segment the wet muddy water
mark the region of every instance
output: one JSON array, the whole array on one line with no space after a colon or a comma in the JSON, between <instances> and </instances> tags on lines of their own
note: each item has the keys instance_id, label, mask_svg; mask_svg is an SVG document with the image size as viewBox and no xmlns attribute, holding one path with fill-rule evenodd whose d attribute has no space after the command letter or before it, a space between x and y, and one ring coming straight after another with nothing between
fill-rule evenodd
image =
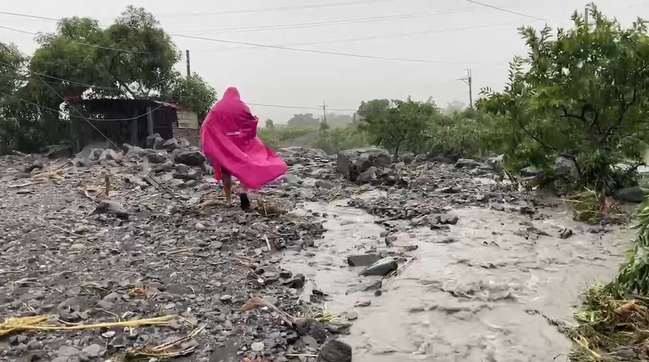
<instances>
[{"instance_id":1,"label":"wet muddy water","mask_svg":"<svg viewBox=\"0 0 649 362\"><path fill-rule=\"evenodd\" d=\"M403 231L399 232L396 245L417 245L419 249L405 253L417 258L397 276L383 281L382 295L376 296L374 290L363 290L376 279L358 276L359 268L348 267L346 256L387 248L381 233L384 229L374 222L374 217L360 210L347 207L345 200L329 204L307 203L295 212L310 210L326 214L326 235L318 244L318 250L310 255L288 252L284 258L294 272L300 272L315 282L317 288L331 295L326 307L333 313L357 313L351 333L343 339L353 346L355 362L412 361L552 361L569 350L570 342L546 321L546 317L569 321L580 291L597 279L608 280L615 275L632 235L630 228L604 234L591 233L587 226L572 221L566 210L541 210L549 218L535 221L524 215L481 208L460 208L452 211L460 220L447 231L424 228L411 230L404 220ZM574 235L566 240L557 237L564 226L574 231ZM371 306L355 307L355 302L371 300ZM525 232L531 227L537 232Z\"/></svg>"}]
</instances>

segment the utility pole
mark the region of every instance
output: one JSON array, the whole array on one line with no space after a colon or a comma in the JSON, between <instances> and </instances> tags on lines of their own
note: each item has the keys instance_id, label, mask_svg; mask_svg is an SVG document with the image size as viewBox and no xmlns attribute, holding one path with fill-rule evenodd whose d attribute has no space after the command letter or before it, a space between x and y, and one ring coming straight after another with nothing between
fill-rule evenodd
<instances>
[{"instance_id":1,"label":"utility pole","mask_svg":"<svg viewBox=\"0 0 649 362\"><path fill-rule=\"evenodd\" d=\"M588 30L589 28L589 20L590 4L588 4L585 6L584 19L585 25Z\"/></svg>"},{"instance_id":2,"label":"utility pole","mask_svg":"<svg viewBox=\"0 0 649 362\"><path fill-rule=\"evenodd\" d=\"M326 108L327 106L324 100L322 104L323 114L323 123L327 123L326 114Z\"/></svg>"},{"instance_id":3,"label":"utility pole","mask_svg":"<svg viewBox=\"0 0 649 362\"><path fill-rule=\"evenodd\" d=\"M186 50L186 66L187 78L190 78L191 74L190 61L190 51L188 50Z\"/></svg>"},{"instance_id":4,"label":"utility pole","mask_svg":"<svg viewBox=\"0 0 649 362\"><path fill-rule=\"evenodd\" d=\"M472 90L472 74L471 69L466 69L466 74L468 75L464 78L460 78L457 80L460 80L467 84L469 92L469 107L473 109Z\"/></svg>"}]
</instances>

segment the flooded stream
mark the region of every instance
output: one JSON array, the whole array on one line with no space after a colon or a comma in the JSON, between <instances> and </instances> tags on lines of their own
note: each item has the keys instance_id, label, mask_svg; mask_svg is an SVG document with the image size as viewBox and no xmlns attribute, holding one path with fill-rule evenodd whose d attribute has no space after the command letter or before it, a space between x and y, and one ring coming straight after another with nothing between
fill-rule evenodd
<instances>
[{"instance_id":1,"label":"flooded stream","mask_svg":"<svg viewBox=\"0 0 649 362\"><path fill-rule=\"evenodd\" d=\"M557 356L567 353L572 344L543 317L569 321L580 291L595 280L608 280L615 275L632 235L631 230L625 229L605 234L591 233L585 225L574 222L564 210L541 210L550 217L540 221L532 221L528 216L482 208L460 208L452 211L460 220L448 230L410 229L405 221L394 245L417 245L419 249L406 253L417 258L398 276L384 280L381 295L376 297L375 290L364 290L377 279L357 276L361 268L349 267L346 262L347 255L362 254L371 250L387 250L381 228L367 212L347 207L345 200L329 204L305 203L297 212L308 210L326 214L326 237L316 242L318 250L308 255L288 252L284 258L293 271L302 273L332 298L326 305L331 313L348 313L357 319L345 339L354 349L354 362L431 361L552 361ZM562 228L572 229L574 235L564 240L558 237ZM371 300L371 306L354 308L356 302Z\"/></svg>"}]
</instances>

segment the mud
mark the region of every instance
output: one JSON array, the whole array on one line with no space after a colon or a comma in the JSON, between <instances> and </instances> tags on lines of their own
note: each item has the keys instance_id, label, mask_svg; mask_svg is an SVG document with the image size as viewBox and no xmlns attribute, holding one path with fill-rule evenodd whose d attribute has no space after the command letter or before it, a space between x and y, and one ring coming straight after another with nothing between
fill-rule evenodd
<instances>
[{"instance_id":1,"label":"mud","mask_svg":"<svg viewBox=\"0 0 649 362\"><path fill-rule=\"evenodd\" d=\"M541 220L533 220L525 215L476 207L456 208L450 212L459 217L459 222L448 230L413 229L403 222L397 227L403 230L397 233L396 246L416 245L418 249L407 253L417 258L398 276L384 280L380 295L374 290L363 290L375 280L358 276L358 268L349 267L344 259L347 255L386 250L382 227L366 212L348 207L344 200L331 203L304 203L301 211L312 210L327 214L324 226L328 229L316 252L306 258L297 252L283 258L296 271L313 280L316 286L330 294L332 300L326 305L330 311L357 318L346 341L354 348L354 360L359 362L406 361L550 361L568 352L572 343L547 320L571 321L571 312L578 301L579 292L596 279L609 280L616 273L632 235L631 230L624 228L606 233L572 221L568 211L559 209L540 209ZM557 236L567 227L575 234L565 240ZM358 301L372 301L368 307L354 307ZM379 196L375 193L360 196L366 198Z\"/></svg>"}]
</instances>

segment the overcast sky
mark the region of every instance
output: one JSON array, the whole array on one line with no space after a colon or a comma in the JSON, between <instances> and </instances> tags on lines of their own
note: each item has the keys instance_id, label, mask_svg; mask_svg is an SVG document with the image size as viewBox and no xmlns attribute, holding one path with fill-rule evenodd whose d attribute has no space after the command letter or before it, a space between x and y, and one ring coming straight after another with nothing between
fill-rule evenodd
<instances>
[{"instance_id":1,"label":"overcast sky","mask_svg":"<svg viewBox=\"0 0 649 362\"><path fill-rule=\"evenodd\" d=\"M227 86L238 86L244 101L257 104L250 107L261 119L270 118L283 123L295 113L310 112L320 116L323 100L332 112L351 114L363 99L412 97L421 100L431 97L442 107L455 100L468 103L468 87L461 80L467 68L472 69L475 99L481 87L501 88L506 78L508 63L515 54L522 54L526 51L515 28L524 24L540 27L546 22L552 26L569 24L570 13L578 8L581 12L586 4L581 0L477 0L521 15L460 0L248 0L233 1L213 0L115 0L111 1L85 0L22 0L3 2L0 11L21 13L51 17L86 16L95 18L107 25L129 4L144 7L155 15L180 48L191 50L191 70L199 72L221 95ZM649 0L603 0L596 3L606 13L627 24L637 17L649 17ZM49 32L55 29L55 22L0 15L0 24L29 32ZM16 43L26 54L33 52L36 46L32 35L0 29L0 41ZM181 35L230 41L282 46L310 51L297 51L185 38ZM327 54L327 52L361 55L359 57ZM401 60L376 59L381 57Z\"/></svg>"}]
</instances>

